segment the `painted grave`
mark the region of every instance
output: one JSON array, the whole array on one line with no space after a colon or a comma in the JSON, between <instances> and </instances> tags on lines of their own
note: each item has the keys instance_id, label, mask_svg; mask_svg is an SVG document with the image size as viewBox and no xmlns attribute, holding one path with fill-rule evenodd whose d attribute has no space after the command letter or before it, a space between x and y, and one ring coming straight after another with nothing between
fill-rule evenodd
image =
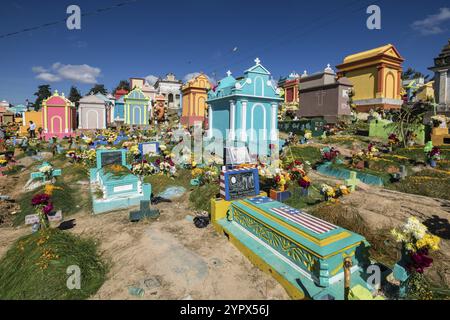
<instances>
[{"instance_id":1,"label":"painted grave","mask_svg":"<svg viewBox=\"0 0 450 320\"><path fill-rule=\"evenodd\" d=\"M216 230L227 237L243 254L262 270L272 275L287 291L294 300L308 298L318 300L330 299L337 300L344 300L344 260L351 260L352 267L350 269L352 288L360 285L369 290L374 291L366 283L364 269L369 265L368 252L369 245L364 237L274 200L259 192L259 181L250 179L251 170L227 170L221 174L221 198L211 200L212 220ZM243 181L252 182L244 184Z\"/></svg>"},{"instance_id":2,"label":"painted grave","mask_svg":"<svg viewBox=\"0 0 450 320\"><path fill-rule=\"evenodd\" d=\"M91 190L93 197L93 210L95 214L116 210L123 209L140 204L141 201L150 200L151 194L151 184L142 183L138 177L130 173L116 176L104 168L111 165L122 166L130 170L131 166L126 163L126 149L120 150L97 150L97 163L96 168L91 168L90 173ZM101 191L102 196L100 198L97 191Z\"/></svg>"}]
</instances>

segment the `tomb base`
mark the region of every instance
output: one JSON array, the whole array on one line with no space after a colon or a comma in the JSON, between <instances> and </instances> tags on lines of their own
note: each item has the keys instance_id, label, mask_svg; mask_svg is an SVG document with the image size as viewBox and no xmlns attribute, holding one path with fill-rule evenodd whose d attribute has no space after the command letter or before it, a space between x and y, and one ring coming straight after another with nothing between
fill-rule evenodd
<instances>
[{"instance_id":1,"label":"tomb base","mask_svg":"<svg viewBox=\"0 0 450 320\"><path fill-rule=\"evenodd\" d=\"M271 189L270 192L270 198L277 201L282 202L283 202L289 199L292 195L290 191L284 191L282 192Z\"/></svg>"}]
</instances>

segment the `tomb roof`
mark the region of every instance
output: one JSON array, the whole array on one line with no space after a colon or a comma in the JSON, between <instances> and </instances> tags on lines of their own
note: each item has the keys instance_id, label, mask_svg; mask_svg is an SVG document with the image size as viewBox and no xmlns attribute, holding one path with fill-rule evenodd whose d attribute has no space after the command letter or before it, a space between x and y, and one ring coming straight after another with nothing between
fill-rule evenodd
<instances>
[{"instance_id":1,"label":"tomb roof","mask_svg":"<svg viewBox=\"0 0 450 320\"><path fill-rule=\"evenodd\" d=\"M350 63L377 57L383 55L385 55L393 57L397 57L402 59L400 55L396 49L392 44L389 44L369 50L350 55L344 58L344 64Z\"/></svg>"}]
</instances>

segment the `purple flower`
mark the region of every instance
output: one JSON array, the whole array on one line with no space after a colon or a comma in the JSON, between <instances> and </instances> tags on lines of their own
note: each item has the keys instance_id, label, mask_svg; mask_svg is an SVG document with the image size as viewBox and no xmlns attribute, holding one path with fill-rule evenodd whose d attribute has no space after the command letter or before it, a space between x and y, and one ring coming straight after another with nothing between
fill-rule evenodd
<instances>
[{"instance_id":1,"label":"purple flower","mask_svg":"<svg viewBox=\"0 0 450 320\"><path fill-rule=\"evenodd\" d=\"M413 270L419 273L423 273L424 272L426 268L428 268L432 265L433 259L429 257L428 256L428 249L423 249L416 252L411 255L411 262L409 266L408 266L410 270Z\"/></svg>"},{"instance_id":2,"label":"purple flower","mask_svg":"<svg viewBox=\"0 0 450 320\"><path fill-rule=\"evenodd\" d=\"M32 202L31 200L33 206L45 204L43 205L47 205L49 200L50 200L50 196L46 194L37 194L32 198Z\"/></svg>"},{"instance_id":3,"label":"purple flower","mask_svg":"<svg viewBox=\"0 0 450 320\"><path fill-rule=\"evenodd\" d=\"M43 207L43 212L46 216L47 215L53 211L54 207L52 203L49 203Z\"/></svg>"}]
</instances>

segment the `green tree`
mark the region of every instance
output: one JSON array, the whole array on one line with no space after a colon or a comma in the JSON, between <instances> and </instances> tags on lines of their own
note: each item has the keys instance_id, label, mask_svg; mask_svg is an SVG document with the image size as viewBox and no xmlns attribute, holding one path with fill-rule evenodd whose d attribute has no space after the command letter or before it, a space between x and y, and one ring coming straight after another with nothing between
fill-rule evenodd
<instances>
[{"instance_id":1,"label":"green tree","mask_svg":"<svg viewBox=\"0 0 450 320\"><path fill-rule=\"evenodd\" d=\"M114 95L116 91L122 89L126 89L124 90L130 91L130 82L126 80L121 80L117 86L113 91Z\"/></svg>"},{"instance_id":2,"label":"green tree","mask_svg":"<svg viewBox=\"0 0 450 320\"><path fill-rule=\"evenodd\" d=\"M109 93L103 84L96 84L89 92L89 94L95 94L100 93L104 95L106 95Z\"/></svg>"},{"instance_id":3,"label":"green tree","mask_svg":"<svg viewBox=\"0 0 450 320\"><path fill-rule=\"evenodd\" d=\"M41 109L43 100L47 99L48 98L52 95L51 93L51 89L50 85L46 84L48 85L42 85L38 86L38 91L33 94L37 97L35 101L34 106L35 111L37 111Z\"/></svg>"},{"instance_id":4,"label":"green tree","mask_svg":"<svg viewBox=\"0 0 450 320\"><path fill-rule=\"evenodd\" d=\"M429 77L429 75L425 75L422 73L410 67L407 70L402 73L402 80L412 80L422 78L424 78L426 81Z\"/></svg>"},{"instance_id":5,"label":"green tree","mask_svg":"<svg viewBox=\"0 0 450 320\"><path fill-rule=\"evenodd\" d=\"M397 135L399 139L402 143L404 148L406 148L411 137L408 133L415 133L422 126L425 113L432 110L432 106L428 103L416 103L412 105L408 104L404 104L394 117L394 121L392 125L393 132Z\"/></svg>"},{"instance_id":6,"label":"green tree","mask_svg":"<svg viewBox=\"0 0 450 320\"><path fill-rule=\"evenodd\" d=\"M82 97L80 91L74 86L73 85L70 89L69 100L74 103L77 109L78 109L79 105L79 101L81 98Z\"/></svg>"}]
</instances>

